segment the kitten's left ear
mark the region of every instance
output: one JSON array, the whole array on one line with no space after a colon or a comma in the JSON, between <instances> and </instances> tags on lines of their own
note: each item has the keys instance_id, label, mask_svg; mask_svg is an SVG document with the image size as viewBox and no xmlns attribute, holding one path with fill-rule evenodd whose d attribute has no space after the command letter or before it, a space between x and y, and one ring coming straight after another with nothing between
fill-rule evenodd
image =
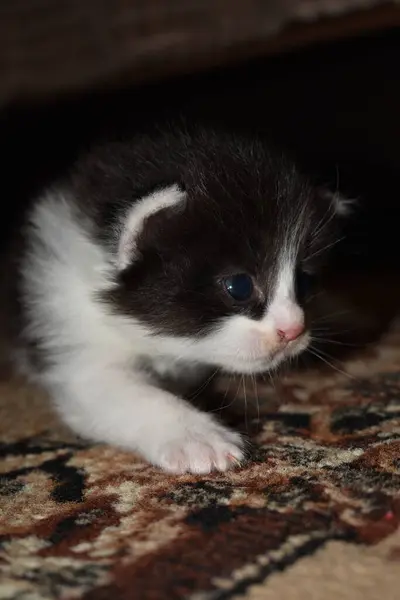
<instances>
[{"instance_id":1,"label":"kitten's left ear","mask_svg":"<svg viewBox=\"0 0 400 600\"><path fill-rule=\"evenodd\" d=\"M346 197L337 191L334 192L327 188L320 188L319 193L320 197L330 202L331 206L333 207L334 211L338 217L349 217L353 213L353 209L356 204L356 200Z\"/></svg>"}]
</instances>

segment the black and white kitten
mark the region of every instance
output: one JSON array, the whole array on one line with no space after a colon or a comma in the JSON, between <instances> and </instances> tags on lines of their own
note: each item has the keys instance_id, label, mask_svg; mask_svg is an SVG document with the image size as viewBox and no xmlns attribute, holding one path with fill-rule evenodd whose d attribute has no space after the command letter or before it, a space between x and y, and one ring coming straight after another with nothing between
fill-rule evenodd
<instances>
[{"instance_id":1,"label":"black and white kitten","mask_svg":"<svg viewBox=\"0 0 400 600\"><path fill-rule=\"evenodd\" d=\"M243 460L243 439L208 413L200 411L163 385L165 378L182 382L182 389L201 380L210 368L235 373L256 374L278 366L282 361L303 351L308 346L307 279L315 272L326 247L336 239L337 216L346 211L340 199L315 190L287 159L269 148L263 141L230 132L218 132L200 125L190 128L169 126L125 140L99 144L78 161L69 177L36 199L27 214L16 273L20 319L16 337L18 361L48 389L63 420L80 435L139 451L147 460L171 472L207 473L213 469L222 471Z\"/></svg>"}]
</instances>

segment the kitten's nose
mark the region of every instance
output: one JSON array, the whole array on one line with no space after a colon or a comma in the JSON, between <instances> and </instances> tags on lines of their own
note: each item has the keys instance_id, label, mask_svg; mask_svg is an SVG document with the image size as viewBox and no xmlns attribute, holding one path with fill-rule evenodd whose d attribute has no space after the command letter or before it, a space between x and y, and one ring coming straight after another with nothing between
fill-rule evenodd
<instances>
[{"instance_id":1,"label":"kitten's nose","mask_svg":"<svg viewBox=\"0 0 400 600\"><path fill-rule=\"evenodd\" d=\"M278 329L277 332L278 336L282 342L288 342L292 341L296 339L303 333L305 328L303 322L298 324L293 325L283 328L285 329Z\"/></svg>"}]
</instances>

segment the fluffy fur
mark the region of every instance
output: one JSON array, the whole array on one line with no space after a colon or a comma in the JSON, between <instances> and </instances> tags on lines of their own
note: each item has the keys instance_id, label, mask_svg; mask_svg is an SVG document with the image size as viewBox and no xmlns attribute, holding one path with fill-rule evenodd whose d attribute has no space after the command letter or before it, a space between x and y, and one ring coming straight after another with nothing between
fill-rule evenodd
<instances>
[{"instance_id":1,"label":"fluffy fur","mask_svg":"<svg viewBox=\"0 0 400 600\"><path fill-rule=\"evenodd\" d=\"M184 386L199 383L211 367L237 373L258 373L272 368L305 349L309 341L306 280L317 269L325 248L336 240L336 213L341 213L341 202L315 190L290 162L262 141L198 126L191 129L175 126L96 146L77 162L70 176L39 197L27 215L19 266L15 273L21 320L15 341L23 361L50 392L63 419L81 435L138 451L153 463L169 471L205 473L215 468L223 471L243 458L243 439L207 413L198 410L183 399ZM252 277L255 292L247 303L235 302L224 287L225 277L244 272ZM163 381L171 378L182 384L182 396L175 395Z\"/></svg>"}]
</instances>

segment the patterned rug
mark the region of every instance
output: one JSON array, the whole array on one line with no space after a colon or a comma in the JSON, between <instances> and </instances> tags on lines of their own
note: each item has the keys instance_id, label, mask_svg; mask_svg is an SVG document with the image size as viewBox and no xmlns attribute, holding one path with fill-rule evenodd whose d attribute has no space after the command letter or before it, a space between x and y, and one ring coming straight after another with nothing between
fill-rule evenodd
<instances>
[{"instance_id":1,"label":"patterned rug","mask_svg":"<svg viewBox=\"0 0 400 600\"><path fill-rule=\"evenodd\" d=\"M11 600L65 599L106 600L189 599L194 600L263 599L308 600L397 598L400 584L400 537L398 527L400 516L400 333L395 329L375 347L345 363L348 377L327 367L287 376L274 390L266 384L258 385L259 414L250 406L246 423L254 444L247 465L230 473L179 477L165 475L130 454L105 446L88 444L73 437L59 425L42 395L19 381L5 382L0 387L0 420L2 435L0 466L0 598ZM249 384L246 396L249 405L255 404L256 395Z\"/></svg>"}]
</instances>

